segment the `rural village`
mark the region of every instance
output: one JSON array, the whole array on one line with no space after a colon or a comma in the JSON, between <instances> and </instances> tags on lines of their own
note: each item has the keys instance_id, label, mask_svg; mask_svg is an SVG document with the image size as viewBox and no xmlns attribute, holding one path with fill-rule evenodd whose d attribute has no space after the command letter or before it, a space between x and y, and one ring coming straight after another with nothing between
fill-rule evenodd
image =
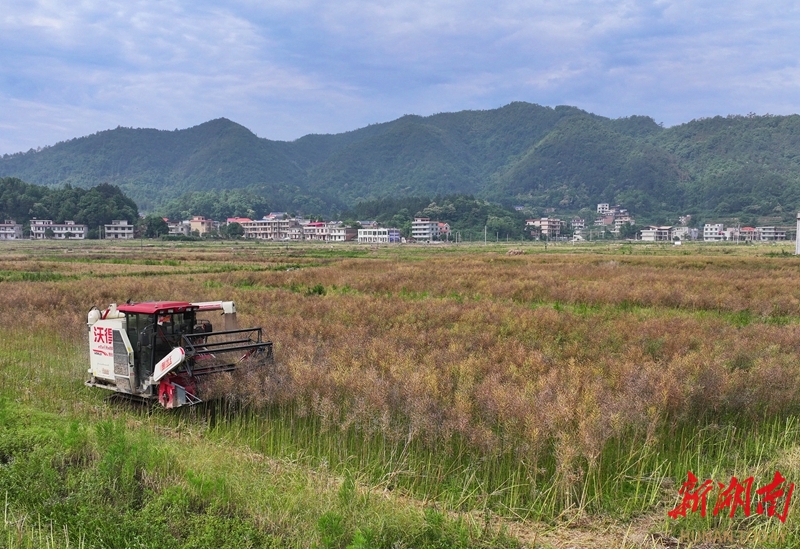
<instances>
[{"instance_id":1,"label":"rural village","mask_svg":"<svg viewBox=\"0 0 800 549\"><path fill-rule=\"evenodd\" d=\"M362 244L395 244L411 242L433 242L450 241L452 232L449 224L425 217L415 217L412 222L410 235L404 236L399 228L379 227L375 221L359 221L357 229L338 221L316 221L292 216L284 212L272 212L261 219L234 217L221 221L195 216L188 220L174 221L164 218L168 231L167 236L181 237L218 235L223 227L237 224L242 228L238 235L244 238L277 242L323 242L332 243L355 242ZM677 226L645 226L637 230L635 220L624 207L601 203L596 206L598 216L589 226L584 218L574 217L568 221L553 217L526 220L525 229L533 239L552 241L578 241L591 240L593 234L606 234L624 238L626 233L630 239L646 242L679 242L685 240L711 242L771 242L787 240L787 228L774 226L742 227L727 227L722 223L705 223L702 228L688 227L691 216L681 216ZM50 220L33 218L26 237L33 240L55 239L60 240L85 240L89 227L67 220L60 224ZM126 220L114 220L102 226L101 238L109 240L131 240L137 238L136 227ZM0 240L20 240L26 238L23 225L12 220L5 220L0 226ZM563 236L567 227L571 236Z\"/></svg>"}]
</instances>

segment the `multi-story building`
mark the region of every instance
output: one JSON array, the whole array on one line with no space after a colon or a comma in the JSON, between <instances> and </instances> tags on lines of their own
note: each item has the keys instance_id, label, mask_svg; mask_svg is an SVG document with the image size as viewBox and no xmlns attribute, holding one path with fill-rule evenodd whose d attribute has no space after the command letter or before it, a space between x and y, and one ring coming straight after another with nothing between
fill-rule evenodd
<instances>
[{"instance_id":1,"label":"multi-story building","mask_svg":"<svg viewBox=\"0 0 800 549\"><path fill-rule=\"evenodd\" d=\"M328 241L330 238L330 224L323 222L310 222L303 226L303 240L314 241Z\"/></svg>"},{"instance_id":2,"label":"multi-story building","mask_svg":"<svg viewBox=\"0 0 800 549\"><path fill-rule=\"evenodd\" d=\"M51 220L43 220L31 219L31 235L33 239L43 239L47 238L47 231L52 230L53 238L61 240L65 239L78 240L86 239L87 226L82 224L77 224L73 221L68 220L63 223L55 223Z\"/></svg>"},{"instance_id":3,"label":"multi-story building","mask_svg":"<svg viewBox=\"0 0 800 549\"><path fill-rule=\"evenodd\" d=\"M358 229L358 243L362 244L366 243L371 244L373 243L378 244L389 244L389 229L383 228L375 228L363 229Z\"/></svg>"},{"instance_id":4,"label":"multi-story building","mask_svg":"<svg viewBox=\"0 0 800 549\"><path fill-rule=\"evenodd\" d=\"M585 220L581 218L577 217L571 218L570 225L574 232L575 231L579 231L585 228Z\"/></svg>"},{"instance_id":5,"label":"multi-story building","mask_svg":"<svg viewBox=\"0 0 800 549\"><path fill-rule=\"evenodd\" d=\"M22 230L22 225L17 223L13 220L5 220L4 223L0 224L0 240L15 240L22 239L23 235Z\"/></svg>"},{"instance_id":6,"label":"multi-story building","mask_svg":"<svg viewBox=\"0 0 800 549\"><path fill-rule=\"evenodd\" d=\"M526 227L530 232L531 236L535 238L552 239L559 237L561 233L561 227L562 223L560 219L545 217L540 219L532 219L526 220Z\"/></svg>"},{"instance_id":7,"label":"multi-story building","mask_svg":"<svg viewBox=\"0 0 800 549\"><path fill-rule=\"evenodd\" d=\"M170 221L166 220L168 227L168 234L171 236L189 236L191 233L191 226L189 221Z\"/></svg>"},{"instance_id":8,"label":"multi-story building","mask_svg":"<svg viewBox=\"0 0 800 549\"><path fill-rule=\"evenodd\" d=\"M756 231L757 239L761 241L782 241L786 239L786 231L773 226L766 226L764 227L756 227Z\"/></svg>"},{"instance_id":9,"label":"multi-story building","mask_svg":"<svg viewBox=\"0 0 800 549\"><path fill-rule=\"evenodd\" d=\"M330 233L329 241L334 242L346 242L356 240L358 235L358 229L353 228L348 226L344 226L340 224L337 224L330 227L329 231Z\"/></svg>"},{"instance_id":10,"label":"multi-story building","mask_svg":"<svg viewBox=\"0 0 800 549\"><path fill-rule=\"evenodd\" d=\"M289 229L296 220L286 218L282 215L277 216L266 216L259 220L251 220L240 222L245 232L244 236L247 238L270 240L278 241L287 239L288 235Z\"/></svg>"},{"instance_id":11,"label":"multi-story building","mask_svg":"<svg viewBox=\"0 0 800 549\"><path fill-rule=\"evenodd\" d=\"M720 223L714 224L708 223L704 225L703 232L703 241L721 241L725 240L724 225Z\"/></svg>"},{"instance_id":12,"label":"multi-story building","mask_svg":"<svg viewBox=\"0 0 800 549\"><path fill-rule=\"evenodd\" d=\"M654 242L659 241L671 241L673 237L673 227L669 226L649 226L641 230L641 240Z\"/></svg>"},{"instance_id":13,"label":"multi-story building","mask_svg":"<svg viewBox=\"0 0 800 549\"><path fill-rule=\"evenodd\" d=\"M601 214L605 214L609 213L611 209L609 204L607 203L599 203L597 206L597 213Z\"/></svg>"},{"instance_id":14,"label":"multi-story building","mask_svg":"<svg viewBox=\"0 0 800 549\"><path fill-rule=\"evenodd\" d=\"M193 234L196 230L198 235L202 235L210 232L214 227L214 221L210 219L206 219L204 216L194 216L190 221L190 229Z\"/></svg>"},{"instance_id":15,"label":"multi-story building","mask_svg":"<svg viewBox=\"0 0 800 549\"><path fill-rule=\"evenodd\" d=\"M442 225L445 225L449 232L449 226L446 224L441 224L437 221L431 221L430 218L424 217L416 217L412 222L412 228L411 235L414 240L421 241L429 241L439 239L442 233Z\"/></svg>"},{"instance_id":16,"label":"multi-story building","mask_svg":"<svg viewBox=\"0 0 800 549\"><path fill-rule=\"evenodd\" d=\"M288 230L287 234L286 239L290 241L302 241L304 234L303 229L303 225L299 223L295 225L291 225Z\"/></svg>"},{"instance_id":17,"label":"multi-story building","mask_svg":"<svg viewBox=\"0 0 800 549\"><path fill-rule=\"evenodd\" d=\"M127 220L112 220L113 223L104 225L104 239L134 239L134 225L130 224Z\"/></svg>"},{"instance_id":18,"label":"multi-story building","mask_svg":"<svg viewBox=\"0 0 800 549\"><path fill-rule=\"evenodd\" d=\"M738 232L738 237L739 241L743 241L747 242L756 240L757 238L756 233L756 229L752 227L741 227Z\"/></svg>"},{"instance_id":19,"label":"multi-story building","mask_svg":"<svg viewBox=\"0 0 800 549\"><path fill-rule=\"evenodd\" d=\"M692 229L688 227L684 226L672 227L671 236L672 240L678 239L681 240L688 240L693 238L692 231L695 231L695 237L696 239L696 229Z\"/></svg>"},{"instance_id":20,"label":"multi-story building","mask_svg":"<svg viewBox=\"0 0 800 549\"><path fill-rule=\"evenodd\" d=\"M358 243L374 243L376 244L401 243L401 234L399 229L395 228L371 228L367 229L358 229Z\"/></svg>"},{"instance_id":21,"label":"multi-story building","mask_svg":"<svg viewBox=\"0 0 800 549\"><path fill-rule=\"evenodd\" d=\"M602 227L613 227L614 223L615 217L613 213L606 213L600 217L595 220L594 225Z\"/></svg>"},{"instance_id":22,"label":"multi-story building","mask_svg":"<svg viewBox=\"0 0 800 549\"><path fill-rule=\"evenodd\" d=\"M635 225L635 219L630 216L631 215L623 214L622 215L618 215L614 217L613 223L614 227L612 231L617 234L620 232L621 227L627 223L631 225Z\"/></svg>"}]
</instances>

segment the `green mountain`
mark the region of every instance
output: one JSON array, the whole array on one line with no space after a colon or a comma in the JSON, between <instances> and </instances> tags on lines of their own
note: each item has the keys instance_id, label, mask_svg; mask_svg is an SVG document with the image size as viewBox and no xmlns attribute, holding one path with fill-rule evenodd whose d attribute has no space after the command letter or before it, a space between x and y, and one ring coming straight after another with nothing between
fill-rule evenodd
<instances>
[{"instance_id":1,"label":"green mountain","mask_svg":"<svg viewBox=\"0 0 800 549\"><path fill-rule=\"evenodd\" d=\"M518 102L495 110L443 113L427 117L411 116L337 135L309 135L288 143L259 138L242 126L223 118L179 131L119 128L64 142L36 151L7 155L0 159L0 176L14 176L33 184L89 188L101 183L116 185L148 212L187 193L236 191L239 196L259 196L271 209L330 215L352 209L356 203L391 198L465 194L507 205L523 205L535 210L550 208L565 214L594 208L597 202L619 203L646 220L670 219L681 213L725 217L790 219L800 206L800 116L730 116L696 120L666 129L644 115L612 120L566 105L553 108Z\"/></svg>"}]
</instances>

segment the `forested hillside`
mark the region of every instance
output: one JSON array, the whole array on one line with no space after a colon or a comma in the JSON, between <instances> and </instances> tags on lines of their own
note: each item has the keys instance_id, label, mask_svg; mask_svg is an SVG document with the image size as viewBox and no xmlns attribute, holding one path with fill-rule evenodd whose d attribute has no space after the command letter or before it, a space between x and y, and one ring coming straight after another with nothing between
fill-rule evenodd
<instances>
[{"instance_id":1,"label":"forested hillside","mask_svg":"<svg viewBox=\"0 0 800 549\"><path fill-rule=\"evenodd\" d=\"M99 225L109 224L114 220L126 220L133 225L139 218L137 204L113 185L101 184L89 189L73 187L69 185L54 189L27 183L15 178L0 178L0 219L11 219L22 224L27 224L32 218L49 219L59 223L69 220L89 226L89 238L97 237Z\"/></svg>"},{"instance_id":2,"label":"forested hillside","mask_svg":"<svg viewBox=\"0 0 800 549\"><path fill-rule=\"evenodd\" d=\"M145 211L168 208L184 211L185 205L227 190L237 192L229 210L241 211L240 197L252 197L257 205L250 210L273 209L334 216L353 209L358 203L393 198L464 194L506 205L523 205L535 212L551 208L561 215L594 209L597 202L620 203L643 220L666 221L689 212L698 217L728 216L748 220L790 220L800 206L800 116L733 116L697 120L666 129L645 115L612 120L565 105L553 108L518 102L495 110L443 113L427 117L411 116L336 135L309 135L288 143L259 138L239 124L220 118L182 131L118 128L0 159L0 176L13 176L38 185L88 187L104 183L117 185Z\"/></svg>"}]
</instances>

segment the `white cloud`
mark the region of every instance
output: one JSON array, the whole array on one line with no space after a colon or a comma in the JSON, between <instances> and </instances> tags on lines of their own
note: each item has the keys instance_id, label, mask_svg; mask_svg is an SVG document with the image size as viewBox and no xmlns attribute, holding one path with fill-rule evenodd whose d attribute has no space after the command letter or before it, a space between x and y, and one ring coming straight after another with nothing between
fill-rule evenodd
<instances>
[{"instance_id":1,"label":"white cloud","mask_svg":"<svg viewBox=\"0 0 800 549\"><path fill-rule=\"evenodd\" d=\"M493 3L474 0L387 1L245 0L224 2L176 0L85 0L78 2L0 0L0 117L0 152L13 152L116 126L187 127L222 115L246 125L263 137L291 140L304 134L343 131L409 113L423 114L468 108L495 108L517 99L550 105L569 104L608 116L647 114L670 125L700 116L755 111L782 114L797 111L800 8L785 0L767 4L738 0L723 4L652 0L503 0Z\"/></svg>"}]
</instances>

